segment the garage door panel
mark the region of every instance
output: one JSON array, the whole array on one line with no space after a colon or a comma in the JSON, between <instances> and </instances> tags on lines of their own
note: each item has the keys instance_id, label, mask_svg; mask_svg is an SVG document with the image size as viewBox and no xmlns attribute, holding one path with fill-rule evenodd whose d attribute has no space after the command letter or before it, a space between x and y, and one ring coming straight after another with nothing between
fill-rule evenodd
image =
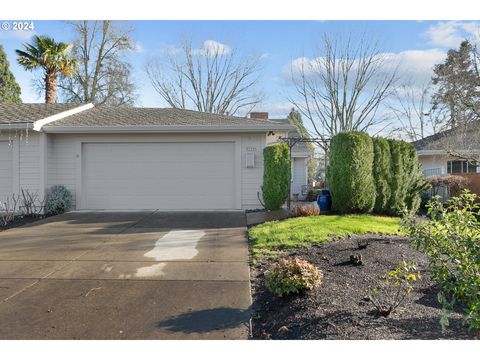
<instances>
[{"instance_id":1,"label":"garage door panel","mask_svg":"<svg viewBox=\"0 0 480 360\"><path fill-rule=\"evenodd\" d=\"M192 209L235 209L235 148L233 142L217 143L190 143L83 143L82 158L82 185L83 209L177 209L181 210Z\"/></svg>"}]
</instances>

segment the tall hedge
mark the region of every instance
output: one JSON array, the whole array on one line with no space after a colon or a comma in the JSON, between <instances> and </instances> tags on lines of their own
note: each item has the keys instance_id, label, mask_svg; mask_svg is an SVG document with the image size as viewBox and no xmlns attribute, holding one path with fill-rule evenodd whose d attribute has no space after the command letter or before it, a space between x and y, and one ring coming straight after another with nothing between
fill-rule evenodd
<instances>
[{"instance_id":1,"label":"tall hedge","mask_svg":"<svg viewBox=\"0 0 480 360\"><path fill-rule=\"evenodd\" d=\"M406 148L406 156L407 160L405 164L405 171L407 175L407 191L405 199L405 202L407 209L412 210L416 212L420 208L421 200L421 193L429 188L429 184L427 183L423 174L422 167L418 159L418 156L416 150L413 145L407 143Z\"/></svg>"},{"instance_id":2,"label":"tall hedge","mask_svg":"<svg viewBox=\"0 0 480 360\"><path fill-rule=\"evenodd\" d=\"M406 147L404 142L390 139L389 141L391 156L391 168L390 187L391 195L387 206L386 213L393 215L397 215L401 209L405 207L405 199L407 190L407 186L405 170L405 155L404 151Z\"/></svg>"},{"instance_id":3,"label":"tall hedge","mask_svg":"<svg viewBox=\"0 0 480 360\"><path fill-rule=\"evenodd\" d=\"M376 191L376 196L374 208L374 212L381 214L387 213L388 209L387 207L391 196L390 184L391 182L390 178L392 173L391 170L391 161L390 146L388 140L381 137L373 137L374 153L373 174Z\"/></svg>"},{"instance_id":4,"label":"tall hedge","mask_svg":"<svg viewBox=\"0 0 480 360\"><path fill-rule=\"evenodd\" d=\"M275 144L264 148L263 154L264 158L264 167L263 184L262 188L264 203L267 210L275 210L280 209L287 199L289 195L288 192L291 179L291 162L288 144Z\"/></svg>"},{"instance_id":5,"label":"tall hedge","mask_svg":"<svg viewBox=\"0 0 480 360\"><path fill-rule=\"evenodd\" d=\"M332 204L334 209L340 213L367 213L372 211L375 203L375 187L373 175L373 164L374 156L372 139L367 133L361 132L343 132L332 137L330 145L329 156L329 166L327 174L327 178L332 198Z\"/></svg>"},{"instance_id":6,"label":"tall hedge","mask_svg":"<svg viewBox=\"0 0 480 360\"><path fill-rule=\"evenodd\" d=\"M413 145L403 141L393 140L389 140L391 156L391 169L390 186L391 196L386 211L389 215L399 215L402 209L406 208L410 210L417 211L420 205L420 197L421 191L425 189L425 182L416 151Z\"/></svg>"}]
</instances>

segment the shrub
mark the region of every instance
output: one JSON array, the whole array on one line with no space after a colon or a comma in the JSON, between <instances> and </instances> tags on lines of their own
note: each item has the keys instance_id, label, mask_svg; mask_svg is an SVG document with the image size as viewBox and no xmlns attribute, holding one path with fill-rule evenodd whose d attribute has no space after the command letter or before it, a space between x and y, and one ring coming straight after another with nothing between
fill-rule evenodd
<instances>
[{"instance_id":1,"label":"shrub","mask_svg":"<svg viewBox=\"0 0 480 360\"><path fill-rule=\"evenodd\" d=\"M345 132L334 135L331 141L329 155L330 164L327 173L327 177L332 199L333 208L340 213L367 213L372 211L375 203L375 187L372 170L374 157L373 154L373 143L371 138L367 133L361 132Z\"/></svg>"},{"instance_id":2,"label":"shrub","mask_svg":"<svg viewBox=\"0 0 480 360\"><path fill-rule=\"evenodd\" d=\"M385 285L380 291L376 288L372 288L369 297L372 303L375 307L379 315L387 317L401 305L402 305L407 297L413 289L413 283L420 279L420 274L416 269L416 264L403 261L400 265L386 275Z\"/></svg>"},{"instance_id":3,"label":"shrub","mask_svg":"<svg viewBox=\"0 0 480 360\"><path fill-rule=\"evenodd\" d=\"M316 201L319 194L320 196L321 192L321 189L312 189L310 190L309 190L306 197L306 201Z\"/></svg>"},{"instance_id":4,"label":"shrub","mask_svg":"<svg viewBox=\"0 0 480 360\"><path fill-rule=\"evenodd\" d=\"M403 150L405 153L404 171L406 178L406 187L405 202L406 208L410 211L416 212L419 210L421 203L421 194L431 186L425 181L425 180L420 162L419 163L417 152L413 145L407 143L403 143ZM401 211L397 213L397 215L401 214Z\"/></svg>"},{"instance_id":5,"label":"shrub","mask_svg":"<svg viewBox=\"0 0 480 360\"><path fill-rule=\"evenodd\" d=\"M289 259L283 259L273 265L266 274L266 286L268 290L277 296L281 297L290 294L312 289L316 286L320 285L323 275L321 271L309 262L298 258L293 258Z\"/></svg>"},{"instance_id":6,"label":"shrub","mask_svg":"<svg viewBox=\"0 0 480 360\"><path fill-rule=\"evenodd\" d=\"M291 164L288 144L277 144L266 147L263 152L264 158L264 172L262 189L264 202L266 209L271 210L275 210L280 209L287 199L289 195L288 193L291 176Z\"/></svg>"},{"instance_id":7,"label":"shrub","mask_svg":"<svg viewBox=\"0 0 480 360\"><path fill-rule=\"evenodd\" d=\"M374 152L373 174L376 190L376 196L374 208L374 211L379 214L385 214L387 211L387 207L390 197L390 192L391 162L390 146L388 140L380 137L373 138Z\"/></svg>"},{"instance_id":8,"label":"shrub","mask_svg":"<svg viewBox=\"0 0 480 360\"><path fill-rule=\"evenodd\" d=\"M441 323L443 327L448 326L448 316L454 304L459 303L464 307L465 320L471 329L480 334L480 209L480 205L475 202L479 200L478 195L472 194L466 190L458 197L454 197L445 203L440 202L437 195L427 206L430 221L419 221L411 213L405 215L402 221L402 225L412 237L417 248L424 252L429 259L429 265L432 278L440 288L438 299L444 309Z\"/></svg>"},{"instance_id":9,"label":"shrub","mask_svg":"<svg viewBox=\"0 0 480 360\"><path fill-rule=\"evenodd\" d=\"M401 215L402 210L406 208L415 212L419 209L421 201L421 193L429 187L424 179L420 164L417 155L415 148L410 144L403 141L389 140L391 156L391 174L389 178L390 193L391 193L386 209L386 213L395 216Z\"/></svg>"},{"instance_id":10,"label":"shrub","mask_svg":"<svg viewBox=\"0 0 480 360\"><path fill-rule=\"evenodd\" d=\"M456 196L460 195L461 191L466 188L469 183L468 179L461 176L455 175L450 175L442 176L434 175L426 178L426 180L430 185L432 189L432 195L439 195L440 189L445 188L450 196Z\"/></svg>"},{"instance_id":11,"label":"shrub","mask_svg":"<svg viewBox=\"0 0 480 360\"><path fill-rule=\"evenodd\" d=\"M69 190L65 187L61 185L57 185L52 187L49 191L47 195L46 208L46 212L49 214L60 214L65 212L69 210L71 206L72 200L72 196Z\"/></svg>"},{"instance_id":12,"label":"shrub","mask_svg":"<svg viewBox=\"0 0 480 360\"><path fill-rule=\"evenodd\" d=\"M315 216L320 214L320 208L316 205L300 205L302 206L298 206L293 209L293 216L296 217L311 216Z\"/></svg>"}]
</instances>

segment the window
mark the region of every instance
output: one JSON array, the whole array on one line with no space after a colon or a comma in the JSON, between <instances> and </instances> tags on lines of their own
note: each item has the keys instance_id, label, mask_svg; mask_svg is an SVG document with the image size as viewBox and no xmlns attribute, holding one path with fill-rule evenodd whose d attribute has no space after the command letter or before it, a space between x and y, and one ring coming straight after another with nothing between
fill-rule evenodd
<instances>
[{"instance_id":1,"label":"window","mask_svg":"<svg viewBox=\"0 0 480 360\"><path fill-rule=\"evenodd\" d=\"M460 160L451 160L447 161L447 174L464 173L477 173L477 169L478 163L474 161Z\"/></svg>"}]
</instances>

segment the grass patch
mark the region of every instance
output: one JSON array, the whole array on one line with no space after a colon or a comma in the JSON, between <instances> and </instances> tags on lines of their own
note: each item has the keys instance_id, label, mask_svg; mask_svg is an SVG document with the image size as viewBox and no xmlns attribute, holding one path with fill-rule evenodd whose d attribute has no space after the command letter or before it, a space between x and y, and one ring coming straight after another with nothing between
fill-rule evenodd
<instances>
[{"instance_id":1,"label":"grass patch","mask_svg":"<svg viewBox=\"0 0 480 360\"><path fill-rule=\"evenodd\" d=\"M316 244L325 242L329 240L333 237L342 237L352 234L378 233L383 234L399 234L399 218L369 215L336 215L334 216L316 216L292 218L284 220L268 222L255 226L249 229L249 235L252 245L252 251L254 258L258 258L262 257L273 258L277 257L282 251L293 248L306 247Z\"/></svg>"}]
</instances>

